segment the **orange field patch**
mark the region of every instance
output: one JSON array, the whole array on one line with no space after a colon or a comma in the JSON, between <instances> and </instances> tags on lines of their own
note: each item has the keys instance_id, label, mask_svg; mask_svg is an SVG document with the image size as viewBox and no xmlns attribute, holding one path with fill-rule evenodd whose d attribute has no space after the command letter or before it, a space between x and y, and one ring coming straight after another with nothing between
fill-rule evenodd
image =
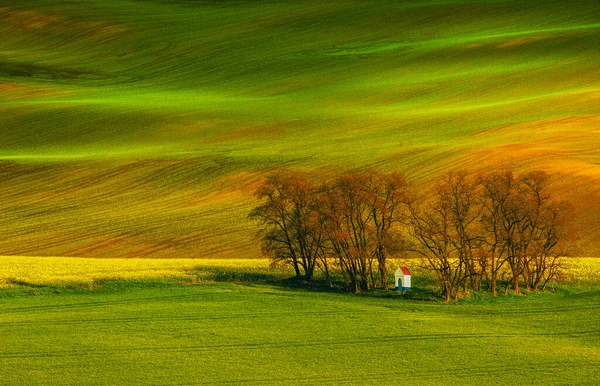
<instances>
[{"instance_id":1,"label":"orange field patch","mask_svg":"<svg viewBox=\"0 0 600 386\"><path fill-rule=\"evenodd\" d=\"M120 26L108 24L104 22L96 22L72 19L52 14L44 14L31 10L27 10L0 8L0 20L4 25L4 29L8 32L24 32L29 31L34 32L43 30L43 34L52 34L68 30L72 30L87 31L86 36L121 34L128 30Z\"/></svg>"},{"instance_id":2,"label":"orange field patch","mask_svg":"<svg viewBox=\"0 0 600 386\"><path fill-rule=\"evenodd\" d=\"M264 180L263 173L239 172L214 182L211 186L207 194L194 197L188 201L187 205L190 206L228 206L235 205L239 203L246 203L254 199L254 193Z\"/></svg>"},{"instance_id":3,"label":"orange field patch","mask_svg":"<svg viewBox=\"0 0 600 386\"><path fill-rule=\"evenodd\" d=\"M66 96L71 95L71 92L61 88L44 85L31 84L0 82L0 100L4 99L9 100L32 99L37 98Z\"/></svg>"},{"instance_id":4,"label":"orange field patch","mask_svg":"<svg viewBox=\"0 0 600 386\"><path fill-rule=\"evenodd\" d=\"M8 24L8 29L39 29L57 25L65 21L65 18L55 15L46 15L30 10L10 10L6 8L0 8L0 19L4 21L5 24Z\"/></svg>"},{"instance_id":5,"label":"orange field patch","mask_svg":"<svg viewBox=\"0 0 600 386\"><path fill-rule=\"evenodd\" d=\"M552 176L553 183L552 188L554 196L568 201L574 206L578 233L580 238L580 244L588 253L599 254L600 250L600 172L600 127L598 116L577 116L542 120L498 127L476 134L473 138L486 139L489 145L480 146L458 158L456 163L470 169L475 164L478 171L489 171L509 169L519 172L535 169L544 170Z\"/></svg>"}]
</instances>

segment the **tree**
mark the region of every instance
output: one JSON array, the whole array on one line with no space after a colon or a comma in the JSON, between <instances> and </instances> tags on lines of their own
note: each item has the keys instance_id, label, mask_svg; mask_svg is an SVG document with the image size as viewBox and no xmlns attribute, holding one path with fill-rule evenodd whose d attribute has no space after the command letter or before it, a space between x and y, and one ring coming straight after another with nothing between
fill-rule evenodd
<instances>
[{"instance_id":1,"label":"tree","mask_svg":"<svg viewBox=\"0 0 600 386\"><path fill-rule=\"evenodd\" d=\"M478 226L478 219L481 212L481 205L476 193L476 185L464 170L446 175L436 188L434 197L427 202L414 196L409 202L409 212L408 223L410 231L416 243L416 251L422 255L427 266L434 271L440 283L442 290L442 295L447 303L452 298L457 298L461 292L467 292L469 288L479 289L481 278L485 269L485 260L478 257L476 251L480 250L480 238Z\"/></svg>"},{"instance_id":2,"label":"tree","mask_svg":"<svg viewBox=\"0 0 600 386\"><path fill-rule=\"evenodd\" d=\"M481 221L484 227L487 253L490 257L490 271L489 286L492 293L497 296L498 274L506 263L511 276L506 286L505 293L511 288L517 293L521 293L521 284L525 285L525 290L545 288L548 282L557 275L560 264L560 256L564 256L568 250L566 244L570 238L566 220L571 212L570 207L567 203L552 199L549 189L549 179L546 173L539 171L532 171L516 177L510 172L494 173L480 177L480 183L483 188L483 201L485 208Z\"/></svg>"},{"instance_id":3,"label":"tree","mask_svg":"<svg viewBox=\"0 0 600 386\"><path fill-rule=\"evenodd\" d=\"M497 294L497 289L498 277L504 265L508 260L507 256L508 252L508 241L511 234L511 230L514 225L509 214L510 198L513 190L514 178L512 171L503 173L496 173L480 176L479 183L483 187L482 196L482 200L485 210L480 220L484 227L484 241L487 245L486 255L489 259L487 281L489 290L495 297Z\"/></svg>"},{"instance_id":4,"label":"tree","mask_svg":"<svg viewBox=\"0 0 600 386\"><path fill-rule=\"evenodd\" d=\"M339 178L331 185L326 185L321 189L322 194L319 207L321 225L327 236L329 254L337 261L348 286L355 293L371 289L373 282L373 262L375 258L375 249L371 239L371 223L372 217L366 192L363 188L366 184L365 176L358 174L349 174Z\"/></svg>"},{"instance_id":5,"label":"tree","mask_svg":"<svg viewBox=\"0 0 600 386\"><path fill-rule=\"evenodd\" d=\"M520 176L518 187L524 209L524 215L526 219L522 232L523 245L523 268L522 277L526 290L538 290L541 285L544 289L547 282L556 276L560 263L560 256L566 254L566 247L565 243L568 239L568 230L566 226L566 220L571 212L571 207L566 202L553 200L548 188L548 175L541 171L533 171Z\"/></svg>"},{"instance_id":6,"label":"tree","mask_svg":"<svg viewBox=\"0 0 600 386\"><path fill-rule=\"evenodd\" d=\"M343 174L332 181L318 186L292 172L280 172L266 179L255 194L262 203L248 215L259 222L263 250L274 262L292 265L297 279L312 280L316 269L321 269L331 286L329 260L334 261L350 291L357 293L375 288L387 288L388 278L387 262L388 257L408 249L409 241L403 236L412 235L412 249L421 255L425 264L437 277L446 303L473 290L487 289L496 297L499 285L505 284L505 294L511 289L515 292L544 289L557 274L560 267L560 257L565 255L571 234L567 220L571 213L569 204L552 198L548 176L544 172L534 171L515 176L511 171L483 174L474 179L467 171L450 172L438 181L431 197L408 193L408 185L401 174L367 171Z\"/></svg>"},{"instance_id":7,"label":"tree","mask_svg":"<svg viewBox=\"0 0 600 386\"><path fill-rule=\"evenodd\" d=\"M371 211L375 233L375 254L382 288L386 288L388 282L387 257L406 249L405 242L400 231L397 227L404 216L408 197L407 191L408 185L401 174L394 172L387 174L383 174L375 172L371 172L368 176L368 182L367 191L371 201Z\"/></svg>"},{"instance_id":8,"label":"tree","mask_svg":"<svg viewBox=\"0 0 600 386\"><path fill-rule=\"evenodd\" d=\"M290 172L281 172L267 179L259 188L255 195L264 202L252 210L249 217L258 221L263 228L258 232L262 242L263 252L271 257L273 261L291 265L295 272L297 279L312 280L318 262L323 260L323 249L324 235L318 223L318 216L315 210L314 200L316 188L306 180Z\"/></svg>"},{"instance_id":9,"label":"tree","mask_svg":"<svg viewBox=\"0 0 600 386\"><path fill-rule=\"evenodd\" d=\"M328 254L334 258L340 268L349 288L356 293L377 287L386 288L388 280L387 261L388 256L397 252L403 248L403 241L397 228L406 196L406 183L402 175L395 173L386 174L370 171L368 172L347 174L339 177L332 183L322 187L319 202L320 224L327 236Z\"/></svg>"}]
</instances>

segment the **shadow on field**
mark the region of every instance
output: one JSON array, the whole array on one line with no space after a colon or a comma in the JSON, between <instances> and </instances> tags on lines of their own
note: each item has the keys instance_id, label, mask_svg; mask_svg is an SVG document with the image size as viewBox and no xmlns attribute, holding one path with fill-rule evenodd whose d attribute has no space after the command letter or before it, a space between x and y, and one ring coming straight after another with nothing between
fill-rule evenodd
<instances>
[{"instance_id":1,"label":"shadow on field","mask_svg":"<svg viewBox=\"0 0 600 386\"><path fill-rule=\"evenodd\" d=\"M196 283L219 282L232 282L238 284L259 285L263 284L278 287L282 289L329 293L342 293L353 294L348 288L342 277L337 275L332 276L331 284L321 276L317 276L313 281L308 281L291 277L290 272L285 270L243 267L237 268L210 267L202 266L188 273L195 278ZM440 301L441 297L430 277L419 277L414 281L415 285L411 290L404 291L376 289L356 294L356 296L387 298L396 298L417 301ZM393 288L393 282L389 281L388 288Z\"/></svg>"},{"instance_id":2,"label":"shadow on field","mask_svg":"<svg viewBox=\"0 0 600 386\"><path fill-rule=\"evenodd\" d=\"M407 291L403 291L376 289L356 294L349 290L341 275L334 275L330 284L321 274L311 281L301 280L291 276L290 272L282 269L261 267L236 267L198 266L188 270L180 276L174 277L127 279L120 278L96 279L91 282L63 281L52 283L36 283L14 278L0 279L0 298L4 297L38 295L77 291L85 292L94 291L122 291L140 288L185 285L204 285L214 283L232 283L245 286L269 286L292 292L335 293L361 297L382 298L395 298L416 301L439 302L441 298L434 285L424 276L415 278L415 287ZM393 284L390 280L387 288L392 288Z\"/></svg>"},{"instance_id":3,"label":"shadow on field","mask_svg":"<svg viewBox=\"0 0 600 386\"><path fill-rule=\"evenodd\" d=\"M340 281L333 281L331 287L326 280L316 280L310 281L300 280L292 277L290 278L275 280L271 279L247 281L235 281L236 284L259 285L266 285L292 291L303 291L346 294L362 297L383 298L392 298L416 301L439 302L441 299L440 295L435 290L427 288L416 288L406 291L400 291L392 289L375 289L355 294L348 290L344 282Z\"/></svg>"}]
</instances>

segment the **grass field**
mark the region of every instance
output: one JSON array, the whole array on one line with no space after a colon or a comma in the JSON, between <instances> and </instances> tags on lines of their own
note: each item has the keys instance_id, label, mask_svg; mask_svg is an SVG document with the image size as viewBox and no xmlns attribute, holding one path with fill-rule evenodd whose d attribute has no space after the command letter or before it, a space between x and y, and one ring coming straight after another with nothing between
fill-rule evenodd
<instances>
[{"instance_id":1,"label":"grass field","mask_svg":"<svg viewBox=\"0 0 600 386\"><path fill-rule=\"evenodd\" d=\"M253 258L260 253L253 235L256 228L245 218L254 201L251 193L257 182L275 168L286 167L327 176L365 166L404 171L413 183L425 186L442 173L459 167L477 170L542 168L553 175L555 192L576 204L580 254L600 256L600 159L598 51L600 4L595 0L567 1L393 1L202 1L148 0L104 1L0 0L0 234L0 255L115 257L188 257Z\"/></svg>"},{"instance_id":2,"label":"grass field","mask_svg":"<svg viewBox=\"0 0 600 386\"><path fill-rule=\"evenodd\" d=\"M600 382L600 325L598 321L600 290L561 292L531 297L507 297L493 303L475 302L452 305L408 301L399 297L371 297L288 289L268 284L230 283L179 286L159 284L121 283L93 291L73 289L50 295L0 298L0 377L5 385L66 384L153 384L160 385L203 384L387 384L398 383L440 385L456 384L473 385L572 384L595 385Z\"/></svg>"},{"instance_id":3,"label":"grass field","mask_svg":"<svg viewBox=\"0 0 600 386\"><path fill-rule=\"evenodd\" d=\"M600 275L598 258L572 258L566 263L567 273L545 293L493 298L480 293L449 306L433 294L430 281L415 261L402 261L414 270L413 290L408 293L381 291L366 295L353 295L327 290L292 288L286 280L293 272L269 267L268 260L117 259L30 257L2 256L0 262L0 377L2 385L67 384L334 384L382 384L402 382L412 384L498 384L509 385L536 384L597 384L600 380Z\"/></svg>"}]
</instances>

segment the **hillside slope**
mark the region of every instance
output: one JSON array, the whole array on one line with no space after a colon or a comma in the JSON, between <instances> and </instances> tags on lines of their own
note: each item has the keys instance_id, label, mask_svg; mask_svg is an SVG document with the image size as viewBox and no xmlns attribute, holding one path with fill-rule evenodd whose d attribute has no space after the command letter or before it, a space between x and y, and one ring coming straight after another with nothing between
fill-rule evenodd
<instances>
[{"instance_id":1,"label":"hillside slope","mask_svg":"<svg viewBox=\"0 0 600 386\"><path fill-rule=\"evenodd\" d=\"M253 204L252 189L270 171L280 166L329 174L367 166L404 171L415 184L427 184L447 170L544 169L553 175L556 192L576 204L581 254L600 256L600 124L599 120L600 4L596 1L471 1L453 0L433 2L383 1L372 4L356 0L287 2L138 0L118 1L0 1L0 232L0 254L179 257L251 257L259 255L254 226L245 216Z\"/></svg>"}]
</instances>

